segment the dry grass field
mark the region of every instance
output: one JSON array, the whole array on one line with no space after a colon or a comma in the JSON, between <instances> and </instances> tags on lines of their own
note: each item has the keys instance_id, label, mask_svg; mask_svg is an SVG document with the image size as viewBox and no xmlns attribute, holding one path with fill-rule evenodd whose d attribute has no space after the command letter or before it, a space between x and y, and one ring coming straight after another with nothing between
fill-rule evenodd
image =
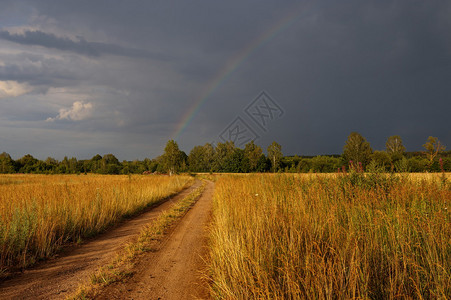
<instances>
[{"instance_id":1,"label":"dry grass field","mask_svg":"<svg viewBox=\"0 0 451 300\"><path fill-rule=\"evenodd\" d=\"M178 192L194 180L188 176L143 176L73 175L50 176L46 175L0 175L0 274L9 271L11 267L20 268L33 264L36 260L50 256L62 245L68 242L76 242L100 232L125 217L130 216L168 196Z\"/></svg>"},{"instance_id":2,"label":"dry grass field","mask_svg":"<svg viewBox=\"0 0 451 300\"><path fill-rule=\"evenodd\" d=\"M451 295L451 182L444 183L439 174L406 174L402 175L368 174L293 175L287 174L246 176L220 176L216 183L210 245L210 264L211 290L214 298L237 299L385 299L404 298L427 299L445 299Z\"/></svg>"}]
</instances>

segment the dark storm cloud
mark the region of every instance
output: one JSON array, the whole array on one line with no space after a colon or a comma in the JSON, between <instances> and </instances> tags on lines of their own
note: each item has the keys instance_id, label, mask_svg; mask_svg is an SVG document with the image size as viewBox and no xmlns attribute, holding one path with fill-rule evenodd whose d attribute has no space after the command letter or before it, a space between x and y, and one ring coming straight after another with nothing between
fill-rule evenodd
<instances>
[{"instance_id":1,"label":"dark storm cloud","mask_svg":"<svg viewBox=\"0 0 451 300\"><path fill-rule=\"evenodd\" d=\"M155 54L145 50L121 47L117 45L98 42L88 42L82 37L78 36L76 41L66 37L59 37L54 34L43 32L38 30L32 31L27 30L22 34L12 34L8 31L4 30L0 30L0 38L6 40L20 44L27 45L34 45L66 51L72 51L79 54L91 56L99 56L105 54L124 56L129 56L139 58L149 58L163 60L169 59L166 55L160 54Z\"/></svg>"},{"instance_id":2,"label":"dark storm cloud","mask_svg":"<svg viewBox=\"0 0 451 300\"><path fill-rule=\"evenodd\" d=\"M77 62L77 58L67 59L65 60L28 53L20 53L16 55L0 55L0 59L5 61L3 65L0 65L0 80L12 80L20 82L26 82L34 86L52 87L63 86L69 86L78 82L83 79L83 75L80 70L76 68ZM81 61L78 61L78 65L80 65Z\"/></svg>"},{"instance_id":3,"label":"dark storm cloud","mask_svg":"<svg viewBox=\"0 0 451 300\"><path fill-rule=\"evenodd\" d=\"M76 100L93 103L92 119L77 122L65 120L42 125L46 131L58 126L67 132L67 138L62 131L55 143L63 140L81 153L89 153L89 149L109 149L127 159L158 155L185 115L210 87L216 87L179 137L180 146L188 152L193 146L215 140L225 127L264 89L287 111L282 119L272 123L265 132L259 131L261 145L265 147L275 139L282 144L285 154L310 154L341 153L347 135L352 131L358 131L368 138L374 148L382 149L388 135L400 134L409 150L419 150L429 135L438 136L446 146L451 147L451 132L449 128L451 61L451 3L444 1L269 1L169 1L155 2L134 0L124 2L92 1L20 0L21 6L4 4L0 17L8 15L8 22L0 25L3 42L0 48L0 80L13 80L33 87L32 95L0 100L0 121L14 115L14 122L29 118L39 128L38 118L56 118L60 109L68 110ZM260 37L269 37L242 61L236 60ZM90 141L103 134L101 146L75 138L84 132L91 132ZM274 35L267 34L286 20L293 11L298 16ZM46 155L51 138L39 150ZM52 94L52 88L65 89L64 93ZM26 130L22 130L18 138L26 140ZM25 109L27 101L36 101L29 109ZM227 76L219 77L225 70L232 70ZM78 145L71 144L68 139L78 140Z\"/></svg>"}]
</instances>

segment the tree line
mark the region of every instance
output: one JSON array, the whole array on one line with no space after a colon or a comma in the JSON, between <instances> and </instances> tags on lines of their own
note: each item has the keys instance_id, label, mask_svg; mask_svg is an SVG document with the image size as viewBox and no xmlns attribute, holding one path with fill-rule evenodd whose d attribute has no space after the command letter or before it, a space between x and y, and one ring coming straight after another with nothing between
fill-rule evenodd
<instances>
[{"instance_id":1,"label":"tree line","mask_svg":"<svg viewBox=\"0 0 451 300\"><path fill-rule=\"evenodd\" d=\"M347 138L341 155L299 156L284 156L282 152L282 146L276 142L271 143L265 155L263 149L252 141L245 145L243 149L235 146L233 142L229 141L215 145L208 143L204 145L195 146L188 154L179 149L177 142L173 140L168 141L162 155L152 159L125 161L120 162L113 154L97 155L87 160L81 160L66 157L60 161L50 157L43 161L35 158L29 154L14 161L9 154L4 152L0 154L0 173L76 174L86 173L109 174L126 174L161 173L173 174L183 172L221 172L238 173L261 172L296 172L300 173L317 172L340 172L345 171L354 166L366 171L376 169L388 172L430 172L451 171L451 151L445 152L445 146L435 137L429 137L423 146L424 150L420 152L406 152L401 137L396 135L387 138L385 150L373 150L367 140L360 133L352 132Z\"/></svg>"}]
</instances>

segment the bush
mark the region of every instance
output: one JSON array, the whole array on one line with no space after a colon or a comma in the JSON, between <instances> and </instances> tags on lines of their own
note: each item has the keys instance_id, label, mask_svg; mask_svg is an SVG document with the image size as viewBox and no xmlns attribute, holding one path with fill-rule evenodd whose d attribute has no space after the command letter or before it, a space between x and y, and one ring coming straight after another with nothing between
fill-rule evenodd
<instances>
[{"instance_id":1,"label":"bush","mask_svg":"<svg viewBox=\"0 0 451 300\"><path fill-rule=\"evenodd\" d=\"M424 172L427 170L428 160L424 158L418 157L413 157L409 159L408 160L408 166L411 172Z\"/></svg>"},{"instance_id":2,"label":"bush","mask_svg":"<svg viewBox=\"0 0 451 300\"><path fill-rule=\"evenodd\" d=\"M311 169L315 172L320 172L327 173L336 172L336 171L341 165L341 159L328 156L317 156L311 159Z\"/></svg>"}]
</instances>

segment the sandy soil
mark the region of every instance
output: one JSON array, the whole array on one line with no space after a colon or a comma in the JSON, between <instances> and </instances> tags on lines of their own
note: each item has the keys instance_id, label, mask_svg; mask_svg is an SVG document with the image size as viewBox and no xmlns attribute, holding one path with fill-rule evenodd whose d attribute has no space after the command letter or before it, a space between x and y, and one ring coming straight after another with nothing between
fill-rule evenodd
<instances>
[{"instance_id":1,"label":"sandy soil","mask_svg":"<svg viewBox=\"0 0 451 300\"><path fill-rule=\"evenodd\" d=\"M147 253L137 262L134 275L126 281L112 284L102 291L96 299L209 299L208 285L203 276L206 266L203 259L207 252L208 225L211 218L212 199L214 184L209 182L204 192L195 205L160 243L155 252Z\"/></svg>"},{"instance_id":2,"label":"sandy soil","mask_svg":"<svg viewBox=\"0 0 451 300\"><path fill-rule=\"evenodd\" d=\"M21 274L0 283L0 299L63 299L77 290L80 285L90 281L90 275L100 266L110 263L114 258L119 250L123 248L124 244L136 239L142 228L157 217L161 212L168 209L176 202L182 199L186 196L194 189L201 185L198 179L192 186L132 219L124 221L116 227L82 245L69 248L65 250L57 257L39 264L33 268L25 271Z\"/></svg>"}]
</instances>

